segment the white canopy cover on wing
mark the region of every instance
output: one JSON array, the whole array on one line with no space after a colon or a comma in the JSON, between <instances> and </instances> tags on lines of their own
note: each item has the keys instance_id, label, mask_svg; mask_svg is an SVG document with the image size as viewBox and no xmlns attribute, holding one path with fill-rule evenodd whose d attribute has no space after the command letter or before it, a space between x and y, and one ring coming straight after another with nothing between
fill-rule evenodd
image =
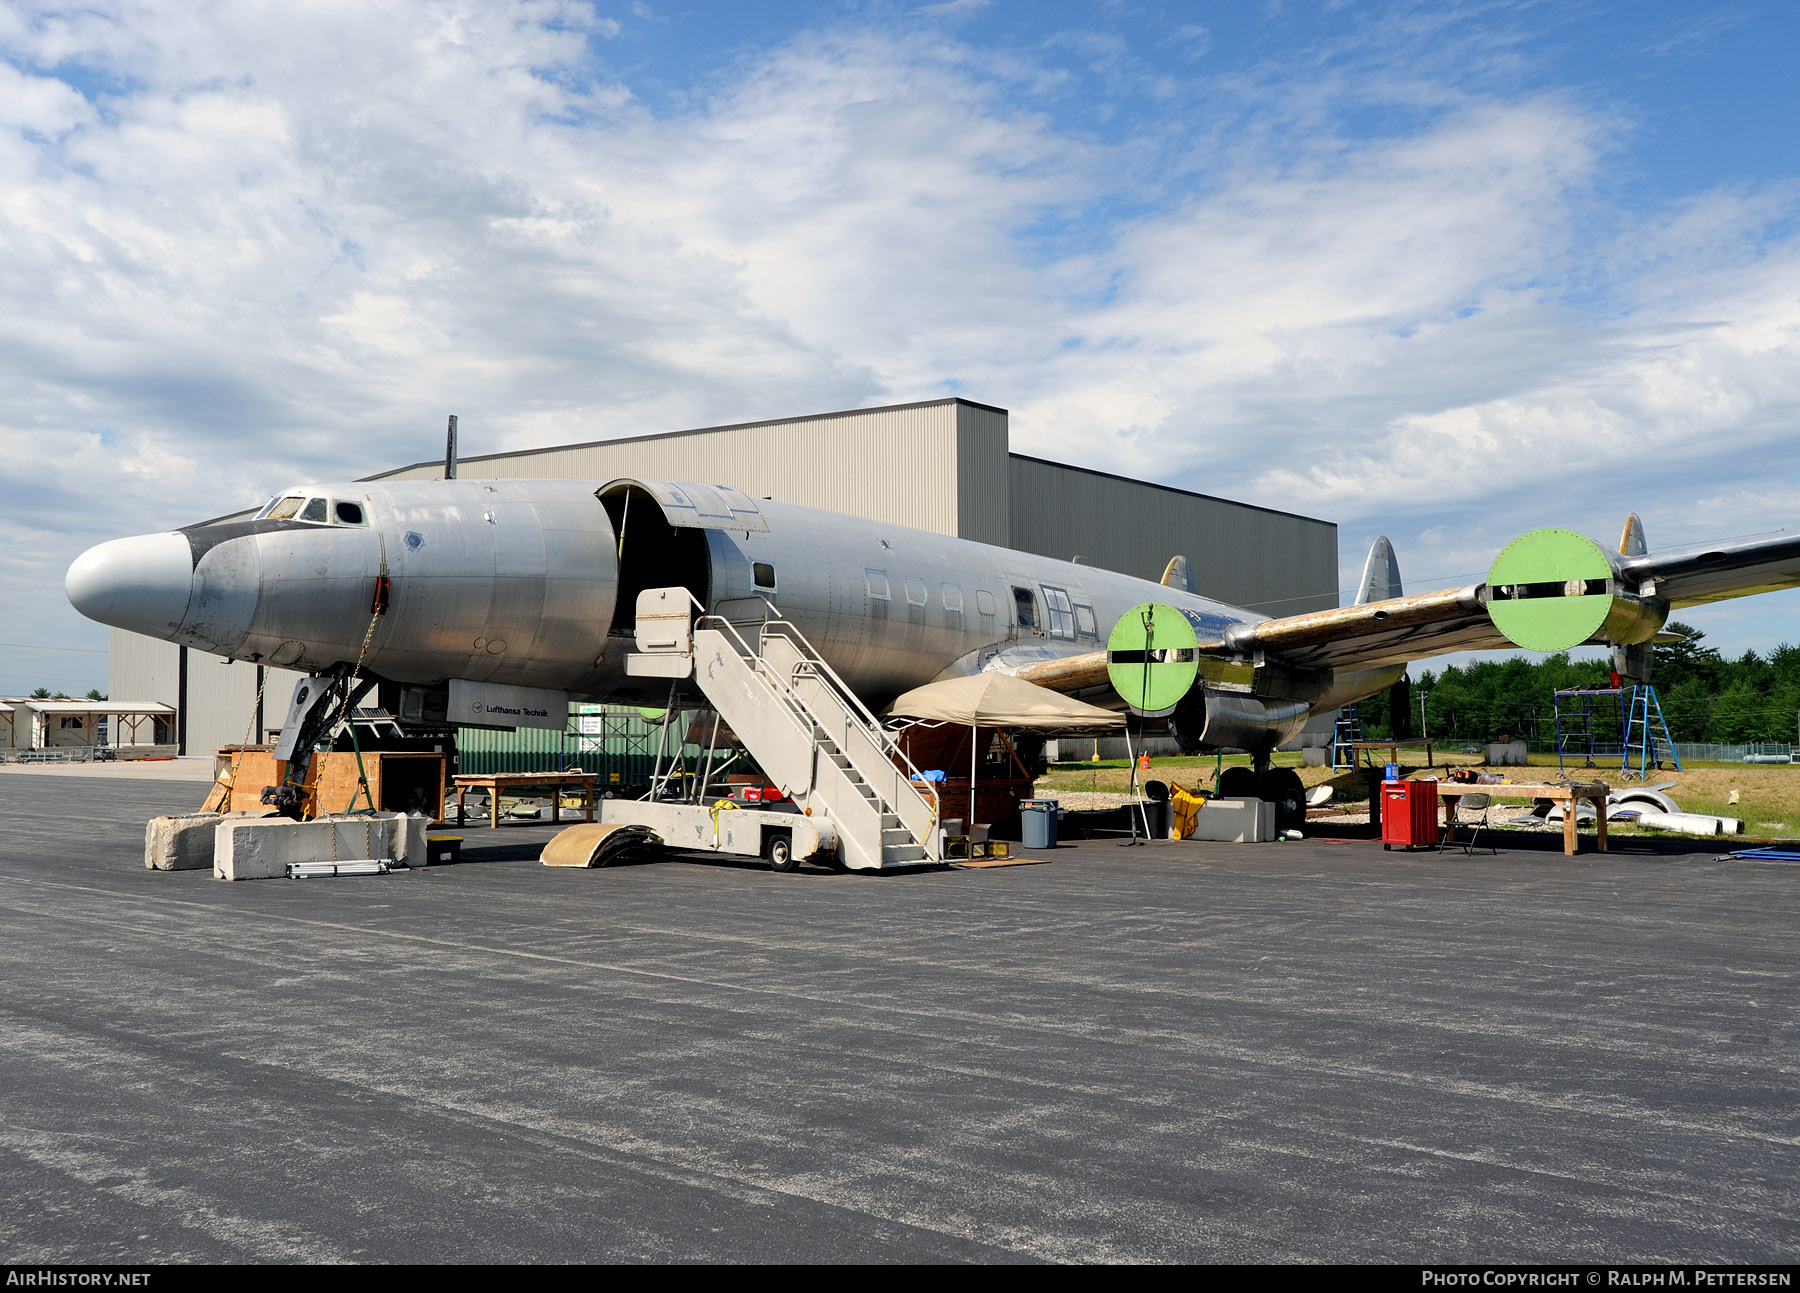
<instances>
[{"instance_id":1,"label":"white canopy cover on wing","mask_svg":"<svg viewBox=\"0 0 1800 1293\"><path fill-rule=\"evenodd\" d=\"M1012 729L1068 733L1118 729L1124 726L1124 716L1044 688L1005 673L987 672L930 683L902 694L888 709L889 716Z\"/></svg>"}]
</instances>

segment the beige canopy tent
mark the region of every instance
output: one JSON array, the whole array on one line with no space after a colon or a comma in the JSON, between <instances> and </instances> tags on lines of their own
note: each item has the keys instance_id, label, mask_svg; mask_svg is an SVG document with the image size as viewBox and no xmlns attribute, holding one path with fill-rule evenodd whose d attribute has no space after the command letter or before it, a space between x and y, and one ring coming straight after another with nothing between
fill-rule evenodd
<instances>
[{"instance_id":1,"label":"beige canopy tent","mask_svg":"<svg viewBox=\"0 0 1800 1293\"><path fill-rule=\"evenodd\" d=\"M974 812L977 754L974 733L981 726L1029 730L1046 733L1074 733L1116 729L1125 726L1125 716L1082 702L1007 674L987 672L930 683L902 694L887 710L890 716L971 726L970 777L970 810Z\"/></svg>"},{"instance_id":2,"label":"beige canopy tent","mask_svg":"<svg viewBox=\"0 0 1800 1293\"><path fill-rule=\"evenodd\" d=\"M929 683L902 694L888 709L889 716L1051 733L1070 733L1120 729L1125 723L1124 715L1082 702L1007 674L986 672Z\"/></svg>"}]
</instances>

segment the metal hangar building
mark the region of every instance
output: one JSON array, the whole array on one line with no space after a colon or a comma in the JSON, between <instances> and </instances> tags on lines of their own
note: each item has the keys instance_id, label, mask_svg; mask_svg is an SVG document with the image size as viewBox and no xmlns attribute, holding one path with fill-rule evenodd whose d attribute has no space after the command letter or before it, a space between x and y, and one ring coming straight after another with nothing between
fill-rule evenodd
<instances>
[{"instance_id":1,"label":"metal hangar building","mask_svg":"<svg viewBox=\"0 0 1800 1293\"><path fill-rule=\"evenodd\" d=\"M1172 555L1186 555L1201 593L1273 616L1337 606L1337 529L1331 522L1011 453L1007 410L957 398L944 399L460 458L459 478L557 478L607 481L623 476L728 484L753 496L831 510L1092 565L1157 581ZM223 659L114 628L111 633L108 695L173 706L176 753L203 756L279 725L298 674ZM440 479L443 461L414 463L363 478L371 481Z\"/></svg>"}]
</instances>

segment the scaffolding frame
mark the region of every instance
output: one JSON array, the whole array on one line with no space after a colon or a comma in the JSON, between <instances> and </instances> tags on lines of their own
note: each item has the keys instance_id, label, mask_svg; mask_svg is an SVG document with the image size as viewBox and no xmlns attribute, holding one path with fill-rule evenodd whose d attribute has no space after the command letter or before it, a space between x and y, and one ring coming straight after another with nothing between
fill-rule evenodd
<instances>
[{"instance_id":1,"label":"scaffolding frame","mask_svg":"<svg viewBox=\"0 0 1800 1293\"><path fill-rule=\"evenodd\" d=\"M1646 779L1649 772L1661 768L1666 760L1677 771L1682 771L1679 755L1668 731L1655 688L1646 682L1619 686L1558 689L1554 694L1555 721L1559 774L1579 757L1579 767L1599 767L1601 761L1619 760L1621 779ZM1618 738L1600 729L1603 722L1616 715Z\"/></svg>"}]
</instances>

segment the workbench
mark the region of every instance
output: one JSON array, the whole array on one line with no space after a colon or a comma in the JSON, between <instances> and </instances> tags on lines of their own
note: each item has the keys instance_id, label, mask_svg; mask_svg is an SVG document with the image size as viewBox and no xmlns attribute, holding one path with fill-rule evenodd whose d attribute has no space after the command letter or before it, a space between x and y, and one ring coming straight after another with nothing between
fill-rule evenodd
<instances>
[{"instance_id":1,"label":"workbench","mask_svg":"<svg viewBox=\"0 0 1800 1293\"><path fill-rule=\"evenodd\" d=\"M1455 802L1463 795L1480 793L1499 799L1550 800L1564 804L1564 855L1573 856L1578 852L1576 805L1584 800L1595 805L1597 819L1596 832L1598 852L1607 852L1607 799L1611 789L1603 784L1577 784L1505 783L1491 784L1452 782L1438 782L1437 794L1444 813L1444 829L1449 830Z\"/></svg>"},{"instance_id":2,"label":"workbench","mask_svg":"<svg viewBox=\"0 0 1800 1293\"><path fill-rule=\"evenodd\" d=\"M467 821L464 805L467 792L473 789L486 789L490 799L490 828L498 829L500 794L502 790L514 793L523 790L550 790L552 802L551 820L553 824L560 822L561 793L566 787L575 786L582 790L585 801L585 821L595 821L594 790L597 774L586 772L554 772L459 774L454 777L457 796L457 823L459 827Z\"/></svg>"}]
</instances>

